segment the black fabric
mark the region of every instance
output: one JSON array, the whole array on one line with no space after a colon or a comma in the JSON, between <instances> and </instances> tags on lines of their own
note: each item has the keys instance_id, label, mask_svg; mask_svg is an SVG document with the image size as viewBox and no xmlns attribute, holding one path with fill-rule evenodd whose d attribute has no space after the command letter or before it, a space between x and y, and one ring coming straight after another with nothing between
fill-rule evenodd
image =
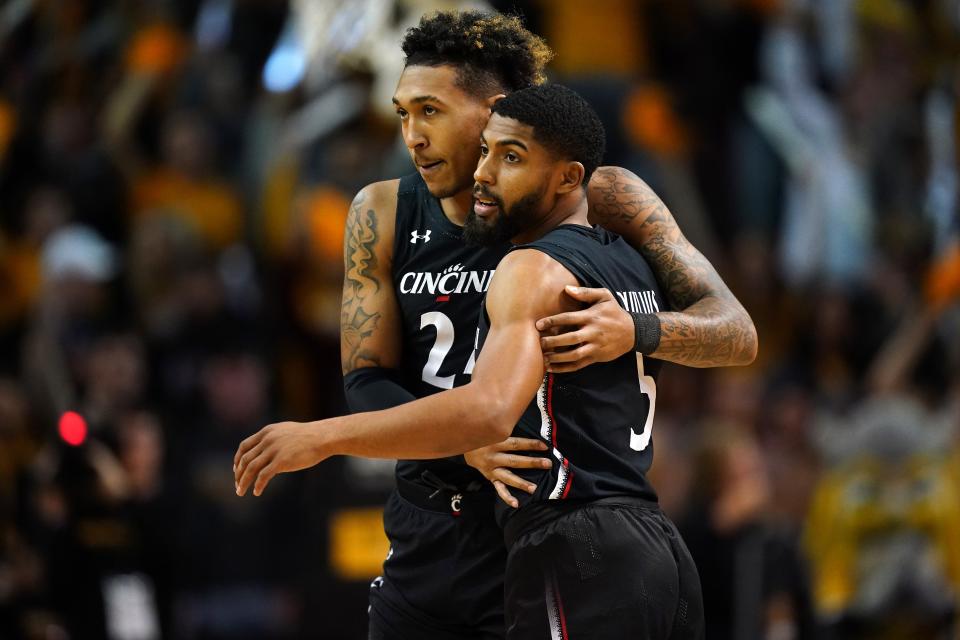
<instances>
[{"instance_id":1,"label":"black fabric","mask_svg":"<svg viewBox=\"0 0 960 640\"><path fill-rule=\"evenodd\" d=\"M352 413L356 413L381 410L398 406L416 399L413 395L402 386L402 377L400 372L396 370L378 367L367 367L354 370L344 376L344 389L348 407Z\"/></svg>"},{"instance_id":2,"label":"black fabric","mask_svg":"<svg viewBox=\"0 0 960 640\"><path fill-rule=\"evenodd\" d=\"M545 526L555 519L573 511L580 509L586 505L596 505L613 504L623 506L631 506L649 509L659 509L658 502L632 496L612 496L588 501L549 500L534 502L517 511L516 515L508 520L504 530L504 540L507 547L511 547L520 536L533 529Z\"/></svg>"},{"instance_id":3,"label":"black fabric","mask_svg":"<svg viewBox=\"0 0 960 640\"><path fill-rule=\"evenodd\" d=\"M493 505L496 498L495 491L491 483L485 481L470 484L462 490L452 485L448 485L426 470L422 482L416 483L407 481L402 478L397 479L397 492L404 500L421 509L448 514L458 515L463 511L470 511L474 517L485 517L492 514Z\"/></svg>"},{"instance_id":4,"label":"black fabric","mask_svg":"<svg viewBox=\"0 0 960 640\"><path fill-rule=\"evenodd\" d=\"M493 248L467 247L463 241L463 230L446 217L438 200L432 196L419 174L411 174L401 179L398 190L392 272L394 286L402 318L403 354L401 368L403 386L418 398L468 383L470 379L477 336L477 321L483 297L498 263L509 248L506 244ZM397 475L411 482L420 482L423 471L428 470L448 483L462 488L472 482L483 480L479 472L465 465L461 456L435 460L398 460Z\"/></svg>"},{"instance_id":5,"label":"black fabric","mask_svg":"<svg viewBox=\"0 0 960 640\"><path fill-rule=\"evenodd\" d=\"M383 575L372 583L370 593L370 640L498 640L503 638L503 573L506 557L501 531L491 516L493 494L474 494L460 505L460 511L456 513L449 508L450 495L436 495L437 509L421 509L394 491L385 507L384 526L392 548L383 566Z\"/></svg>"},{"instance_id":6,"label":"black fabric","mask_svg":"<svg viewBox=\"0 0 960 640\"><path fill-rule=\"evenodd\" d=\"M520 505L519 512L534 502L564 500L581 501L621 495L628 495L656 502L656 494L645 475L653 460L652 429L656 395L656 379L663 362L630 352L610 362L597 363L576 372L559 374L546 373L540 389L523 414L512 434L519 437L541 439L549 447L548 451L522 454L551 458L554 463L550 469L519 469L514 472L538 486L534 494L511 490ZM530 244L517 246L514 250L536 250L547 254L570 272L582 286L607 288L627 311L654 312L668 309L651 269L643 258L621 238L604 230L577 225L561 225ZM498 519L503 526L519 511L503 504L497 506ZM491 327L485 309L480 318L479 344L481 348Z\"/></svg>"},{"instance_id":7,"label":"black fabric","mask_svg":"<svg viewBox=\"0 0 960 640\"><path fill-rule=\"evenodd\" d=\"M384 564L384 575L372 584L370 595L370 638L391 640L462 639L489 640L503 638L503 575L505 555L501 531L493 518L493 486L459 456L435 460L400 460L397 464L397 489L386 505L383 524L393 550ZM477 316L494 270L509 246L488 249L468 248L463 241L461 228L448 220L418 173L402 178L399 184L392 266L393 280L402 319L403 356L399 377L391 380L419 398L469 382L477 337Z\"/></svg>"},{"instance_id":8,"label":"black fabric","mask_svg":"<svg viewBox=\"0 0 960 640\"><path fill-rule=\"evenodd\" d=\"M506 635L507 640L542 640L552 638L573 638L667 640L698 640L704 637L703 605L698 574L689 552L672 522L656 508L607 502L590 504L568 512L546 524L521 535L508 550L505 599Z\"/></svg>"}]
</instances>

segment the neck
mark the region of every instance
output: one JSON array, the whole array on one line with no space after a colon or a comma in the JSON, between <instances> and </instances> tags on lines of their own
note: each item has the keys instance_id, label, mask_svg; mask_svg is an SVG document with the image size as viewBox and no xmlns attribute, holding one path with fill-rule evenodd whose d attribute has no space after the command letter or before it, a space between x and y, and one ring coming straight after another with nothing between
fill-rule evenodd
<instances>
[{"instance_id":1,"label":"neck","mask_svg":"<svg viewBox=\"0 0 960 640\"><path fill-rule=\"evenodd\" d=\"M566 224L575 224L583 226L590 226L588 220L588 205L586 194L580 189L565 195L559 199L553 209L534 225L511 239L512 244L524 244L532 242L540 238L558 226Z\"/></svg>"},{"instance_id":2,"label":"neck","mask_svg":"<svg viewBox=\"0 0 960 640\"><path fill-rule=\"evenodd\" d=\"M456 225L461 226L465 224L467 216L473 205L473 201L472 184L471 187L450 197L441 199L440 204L443 211L447 218Z\"/></svg>"}]
</instances>

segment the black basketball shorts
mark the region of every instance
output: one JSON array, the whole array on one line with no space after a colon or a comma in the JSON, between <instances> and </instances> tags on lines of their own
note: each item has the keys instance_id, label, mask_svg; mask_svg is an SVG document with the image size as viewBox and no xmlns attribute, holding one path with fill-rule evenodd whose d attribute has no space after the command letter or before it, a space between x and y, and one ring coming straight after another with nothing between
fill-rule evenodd
<instances>
[{"instance_id":1,"label":"black basketball shorts","mask_svg":"<svg viewBox=\"0 0 960 640\"><path fill-rule=\"evenodd\" d=\"M506 637L510 640L574 640L589 639L698 640L704 637L703 604L698 574L692 559L675 526L653 503L629 498L607 498L567 511L549 522L519 530L516 540L510 540L510 525L507 529L509 550L505 577Z\"/></svg>"},{"instance_id":2,"label":"black basketball shorts","mask_svg":"<svg viewBox=\"0 0 960 640\"><path fill-rule=\"evenodd\" d=\"M369 640L500 640L504 637L503 614L503 579L506 557L502 530L495 522L493 504L496 495L491 491L459 494L446 491L436 492L400 482L402 488L391 495L385 507L384 525L391 547L381 575L371 584Z\"/></svg>"}]
</instances>

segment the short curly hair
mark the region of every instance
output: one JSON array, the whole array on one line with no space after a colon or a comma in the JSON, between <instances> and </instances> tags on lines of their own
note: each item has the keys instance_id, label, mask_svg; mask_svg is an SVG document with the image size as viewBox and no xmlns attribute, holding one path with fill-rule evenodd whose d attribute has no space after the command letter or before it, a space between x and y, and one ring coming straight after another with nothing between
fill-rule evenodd
<instances>
[{"instance_id":1,"label":"short curly hair","mask_svg":"<svg viewBox=\"0 0 960 640\"><path fill-rule=\"evenodd\" d=\"M458 86L472 95L485 97L501 91L507 93L543 83L545 79L544 68L554 54L541 38L527 30L518 16L476 11L439 11L423 16L418 25L407 30L401 47L405 55L405 66L430 66L453 65L459 68L457 79Z\"/></svg>"},{"instance_id":2,"label":"short curly hair","mask_svg":"<svg viewBox=\"0 0 960 640\"><path fill-rule=\"evenodd\" d=\"M605 131L599 116L586 100L570 88L557 84L547 84L523 89L513 93L495 103L492 112L506 118L510 118L532 127L534 139L552 153L564 158L580 162L586 169L582 185L585 189L590 178L602 161L605 148Z\"/></svg>"}]
</instances>

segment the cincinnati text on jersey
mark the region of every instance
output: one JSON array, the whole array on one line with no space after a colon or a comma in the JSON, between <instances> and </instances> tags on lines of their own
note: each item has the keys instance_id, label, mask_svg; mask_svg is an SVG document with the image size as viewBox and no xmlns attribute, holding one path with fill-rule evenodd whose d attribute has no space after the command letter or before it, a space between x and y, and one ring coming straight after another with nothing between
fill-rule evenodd
<instances>
[{"instance_id":1,"label":"cincinnati text on jersey","mask_svg":"<svg viewBox=\"0 0 960 640\"><path fill-rule=\"evenodd\" d=\"M401 278L399 289L401 294L440 294L444 295L475 292L480 293L486 292L495 270L475 271L464 271L462 265L457 264L446 268L441 272L405 272Z\"/></svg>"}]
</instances>

